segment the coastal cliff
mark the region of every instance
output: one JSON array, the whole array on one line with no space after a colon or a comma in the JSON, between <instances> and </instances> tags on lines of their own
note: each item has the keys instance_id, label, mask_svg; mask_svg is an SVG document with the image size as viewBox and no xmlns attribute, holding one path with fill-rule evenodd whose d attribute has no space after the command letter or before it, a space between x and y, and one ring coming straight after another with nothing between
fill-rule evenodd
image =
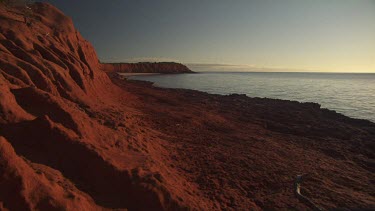
<instances>
[{"instance_id":1,"label":"coastal cliff","mask_svg":"<svg viewBox=\"0 0 375 211\"><path fill-rule=\"evenodd\" d=\"M124 92L112 83L106 73L102 71L95 51L91 44L83 38L74 27L72 20L50 4L44 3L37 3L30 5L33 15L26 15L24 7L5 6L0 2L0 209L19 210L101 210L105 208L116 208L141 209L152 208L159 210L169 207L178 207L175 196L169 196L166 185L161 184L157 168L145 160L153 159L141 151L153 152L156 142L140 148L144 138L138 130L143 130L140 121L134 120L132 112L125 112L126 105L119 101ZM138 203L146 199L147 203Z\"/></svg>"},{"instance_id":2,"label":"coastal cliff","mask_svg":"<svg viewBox=\"0 0 375 211\"><path fill-rule=\"evenodd\" d=\"M238 95L220 96L189 90L162 89L143 82L121 80L114 72L130 71L190 72L185 66L173 63L109 64L100 64L93 47L74 27L72 20L50 4L38 3L30 5L33 13L25 23L24 7L6 7L0 3L0 210L215 210L310 209L309 205L298 199L294 194L293 184L297 175L304 174L302 192L321 208L370 209L375 207L373 197L375 190L373 185L375 124L368 121L351 119L335 112L320 108L318 104L255 98Z\"/></svg>"},{"instance_id":3,"label":"coastal cliff","mask_svg":"<svg viewBox=\"0 0 375 211\"><path fill-rule=\"evenodd\" d=\"M194 73L188 67L182 64L173 62L153 62L155 63L147 62L140 62L138 63L102 63L101 66L102 70L109 72L133 73Z\"/></svg>"}]
</instances>

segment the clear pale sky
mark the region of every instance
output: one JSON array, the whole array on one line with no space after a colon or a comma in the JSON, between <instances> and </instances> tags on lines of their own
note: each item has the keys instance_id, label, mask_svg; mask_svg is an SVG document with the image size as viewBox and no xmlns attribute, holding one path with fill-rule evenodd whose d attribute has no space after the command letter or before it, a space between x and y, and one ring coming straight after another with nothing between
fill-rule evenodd
<instances>
[{"instance_id":1,"label":"clear pale sky","mask_svg":"<svg viewBox=\"0 0 375 211\"><path fill-rule=\"evenodd\" d=\"M167 61L176 61L184 63L209 64L223 64L227 67L240 67L264 69L320 71L351 72L375 72L375 0L214 0L96 0L48 0L72 18L76 26L86 39L90 41L96 49L101 61L108 62Z\"/></svg>"}]
</instances>

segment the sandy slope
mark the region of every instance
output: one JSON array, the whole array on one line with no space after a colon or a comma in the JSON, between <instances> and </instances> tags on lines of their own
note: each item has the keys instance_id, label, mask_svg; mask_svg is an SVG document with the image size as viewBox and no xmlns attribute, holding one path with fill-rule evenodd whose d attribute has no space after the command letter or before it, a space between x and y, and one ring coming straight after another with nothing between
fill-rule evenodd
<instances>
[{"instance_id":1,"label":"sandy slope","mask_svg":"<svg viewBox=\"0 0 375 211\"><path fill-rule=\"evenodd\" d=\"M374 154L375 124L365 121L351 119L330 111L320 109L317 104L302 104L295 102L248 98L243 96L217 96L194 91L161 89L153 87L146 83L137 83L120 80L111 73L107 74L102 70L92 46L76 31L71 20L49 4L38 3L32 6L34 12L31 27L23 22L22 9L0 7L0 210L92 210L115 209L144 210L178 210L183 209L206 210L292 209L308 209L293 195L293 182L297 174L306 174L302 192L323 208L374 208Z\"/></svg>"}]
</instances>

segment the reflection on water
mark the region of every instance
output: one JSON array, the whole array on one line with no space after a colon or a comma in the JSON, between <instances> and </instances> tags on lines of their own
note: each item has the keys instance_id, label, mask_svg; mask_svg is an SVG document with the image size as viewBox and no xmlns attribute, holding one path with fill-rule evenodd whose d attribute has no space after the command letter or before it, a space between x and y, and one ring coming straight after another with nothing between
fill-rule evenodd
<instances>
[{"instance_id":1,"label":"reflection on water","mask_svg":"<svg viewBox=\"0 0 375 211\"><path fill-rule=\"evenodd\" d=\"M218 94L230 94L232 93L245 94L251 97L262 97L291 100L296 100L302 102L315 102L321 104L323 108L328 108L344 114L351 117L371 120L375 123L375 74L344 74L322 73L256 73L211 73L189 74L138 76L131 77L131 79L138 80L144 80L154 82L156 86L172 88L178 88L193 89Z\"/></svg>"}]
</instances>

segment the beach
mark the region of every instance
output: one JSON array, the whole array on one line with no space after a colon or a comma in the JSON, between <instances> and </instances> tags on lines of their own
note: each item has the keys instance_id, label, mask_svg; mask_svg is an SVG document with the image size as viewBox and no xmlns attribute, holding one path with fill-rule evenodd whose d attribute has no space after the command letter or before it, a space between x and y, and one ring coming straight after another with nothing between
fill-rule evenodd
<instances>
[{"instance_id":1,"label":"beach","mask_svg":"<svg viewBox=\"0 0 375 211\"><path fill-rule=\"evenodd\" d=\"M371 154L369 147L372 143L375 124L365 120L355 120L322 108L317 104L259 98L250 98L243 95L214 95L192 90L178 89L166 89L152 86L152 83L137 81L124 81L115 77L111 77L113 81L125 90L137 96L137 107L143 112L143 122L153 129L147 131L159 131L169 155L168 160L180 175L184 175L184 181L191 181L199 187L193 195L199 196L196 202L191 201L187 204L198 204L206 209L245 209L249 207L256 209L287 209L291 207L302 210L312 208L298 200L294 193L294 183L297 175L305 175L302 187L303 193L321 207L329 209L341 204L345 207L352 207L349 203L353 186L345 181L351 181L360 186L363 192L372 192L371 187L366 185L371 177L371 166L366 166L367 160L359 161L357 154ZM360 134L364 134L362 128L368 133L367 139L359 139ZM188 193L193 186L186 184ZM355 207L365 207L368 205L355 205Z\"/></svg>"}]
</instances>

